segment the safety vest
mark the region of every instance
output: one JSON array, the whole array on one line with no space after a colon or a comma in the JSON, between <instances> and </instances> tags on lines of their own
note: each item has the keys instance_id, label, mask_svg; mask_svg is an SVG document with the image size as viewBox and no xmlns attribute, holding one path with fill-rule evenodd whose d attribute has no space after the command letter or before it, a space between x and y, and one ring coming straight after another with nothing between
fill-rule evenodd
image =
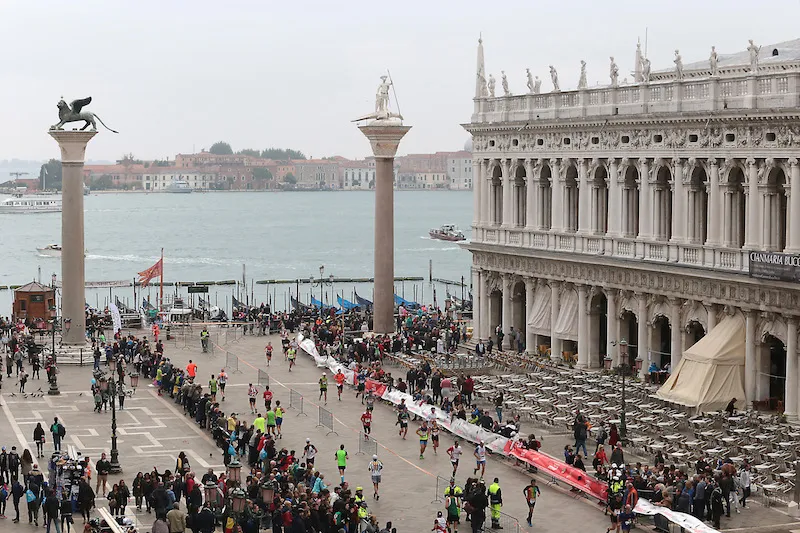
<instances>
[{"instance_id":1,"label":"safety vest","mask_svg":"<svg viewBox=\"0 0 800 533\"><path fill-rule=\"evenodd\" d=\"M499 483L495 482L489 487L488 491L490 495L490 503L497 504L501 503L500 495L499 494L500 488Z\"/></svg>"},{"instance_id":2,"label":"safety vest","mask_svg":"<svg viewBox=\"0 0 800 533\"><path fill-rule=\"evenodd\" d=\"M364 519L368 518L368 511L366 507L362 507L360 506L358 510L358 515L359 519Z\"/></svg>"},{"instance_id":3,"label":"safety vest","mask_svg":"<svg viewBox=\"0 0 800 533\"><path fill-rule=\"evenodd\" d=\"M205 338L204 339L209 337L209 332L205 330L201 331L201 338Z\"/></svg>"}]
</instances>

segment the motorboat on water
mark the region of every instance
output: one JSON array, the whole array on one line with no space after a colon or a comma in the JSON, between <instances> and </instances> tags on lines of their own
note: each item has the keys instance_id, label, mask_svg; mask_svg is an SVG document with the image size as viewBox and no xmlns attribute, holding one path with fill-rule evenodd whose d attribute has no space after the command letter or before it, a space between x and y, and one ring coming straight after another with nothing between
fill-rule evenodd
<instances>
[{"instance_id":1,"label":"motorboat on water","mask_svg":"<svg viewBox=\"0 0 800 533\"><path fill-rule=\"evenodd\" d=\"M430 229L429 234L430 238L439 240L450 241L461 241L466 240L465 236L454 224L445 224L437 229Z\"/></svg>"},{"instance_id":2,"label":"motorboat on water","mask_svg":"<svg viewBox=\"0 0 800 533\"><path fill-rule=\"evenodd\" d=\"M7 198L0 202L0 214L23 213L21 214L32 213L39 213L62 212L62 200L60 197L32 195L34 196L25 196L21 194L14 194L11 198Z\"/></svg>"},{"instance_id":3,"label":"motorboat on water","mask_svg":"<svg viewBox=\"0 0 800 533\"><path fill-rule=\"evenodd\" d=\"M182 180L175 180L168 186L164 190L164 192L175 193L189 193L194 192L190 185L188 181Z\"/></svg>"},{"instance_id":4,"label":"motorboat on water","mask_svg":"<svg viewBox=\"0 0 800 533\"><path fill-rule=\"evenodd\" d=\"M52 257L61 257L62 253L62 248L60 244L51 244L41 248L36 248L40 255Z\"/></svg>"}]
</instances>

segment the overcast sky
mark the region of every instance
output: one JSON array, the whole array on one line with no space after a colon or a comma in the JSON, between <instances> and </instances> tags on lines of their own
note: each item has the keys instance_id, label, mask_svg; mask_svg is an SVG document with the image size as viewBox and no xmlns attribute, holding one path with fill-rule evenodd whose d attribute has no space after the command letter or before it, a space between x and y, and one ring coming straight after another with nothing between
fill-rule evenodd
<instances>
[{"instance_id":1,"label":"overcast sky","mask_svg":"<svg viewBox=\"0 0 800 533\"><path fill-rule=\"evenodd\" d=\"M745 49L749 37L761 45L799 38L800 5L794 0L773 1L707 0L656 2L645 0L502 1L445 0L376 2L363 0L317 1L229 1L183 0L90 1L0 0L0 101L4 101L0 158L42 159L59 156L56 145L46 131L57 119L56 103L62 95L68 100L91 95L94 100L89 108L121 134L103 132L91 142L87 158L114 160L131 151L139 158L163 158L206 148L219 139L229 141L235 148L292 147L315 157L337 154L352 158L368 155L369 144L350 120L372 111L379 75L391 69L402 114L413 128L401 144L400 153L460 149L468 136L459 124L470 121L474 91L477 37L483 33L487 72L499 79L500 70L506 70L512 92L525 92L525 67L544 80L543 90L549 89L548 64L558 67L562 89L576 86L581 58L587 61L589 84L608 81L608 57L614 55L624 76L632 69L636 40L648 31L648 53L655 71L670 66L675 48L680 48L685 63L707 58L711 44L722 54Z\"/></svg>"}]
</instances>

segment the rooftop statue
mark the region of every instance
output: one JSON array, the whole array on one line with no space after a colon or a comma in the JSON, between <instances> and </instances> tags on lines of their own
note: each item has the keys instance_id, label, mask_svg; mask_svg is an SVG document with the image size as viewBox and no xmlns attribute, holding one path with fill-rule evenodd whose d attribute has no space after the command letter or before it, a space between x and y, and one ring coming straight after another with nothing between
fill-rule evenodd
<instances>
[{"instance_id":1,"label":"rooftop statue","mask_svg":"<svg viewBox=\"0 0 800 533\"><path fill-rule=\"evenodd\" d=\"M715 49L715 46L712 46L710 55L709 60L709 64L711 71L711 76L716 76L718 73L718 55Z\"/></svg>"},{"instance_id":2,"label":"rooftop statue","mask_svg":"<svg viewBox=\"0 0 800 533\"><path fill-rule=\"evenodd\" d=\"M62 97L57 106L59 110L59 122L49 128L52 130L62 130L65 123L85 121L85 125L80 130L84 130L91 125L91 131L97 131L95 119L99 120L105 128L114 133L118 132L106 126L99 116L91 112L82 112L82 108L92 102L92 97L74 100L68 105Z\"/></svg>"},{"instance_id":3,"label":"rooftop statue","mask_svg":"<svg viewBox=\"0 0 800 533\"><path fill-rule=\"evenodd\" d=\"M526 68L527 84L526 83L528 90L529 94L533 94L534 90L534 84L533 77L531 73L529 68Z\"/></svg>"},{"instance_id":4,"label":"rooftop statue","mask_svg":"<svg viewBox=\"0 0 800 533\"><path fill-rule=\"evenodd\" d=\"M536 76L534 77L534 82L533 93L538 95L541 91L541 80Z\"/></svg>"},{"instance_id":5,"label":"rooftop statue","mask_svg":"<svg viewBox=\"0 0 800 533\"><path fill-rule=\"evenodd\" d=\"M506 75L504 71L501 71L501 84L504 92L504 96L511 96Z\"/></svg>"},{"instance_id":6,"label":"rooftop statue","mask_svg":"<svg viewBox=\"0 0 800 533\"><path fill-rule=\"evenodd\" d=\"M642 79L641 81L648 84L650 80L651 66L650 60L647 58L642 58Z\"/></svg>"},{"instance_id":7,"label":"rooftop statue","mask_svg":"<svg viewBox=\"0 0 800 533\"><path fill-rule=\"evenodd\" d=\"M586 62L583 60L581 60L581 64L580 75L578 85L578 89L585 89L588 85L587 81L586 66Z\"/></svg>"},{"instance_id":8,"label":"rooftop statue","mask_svg":"<svg viewBox=\"0 0 800 533\"><path fill-rule=\"evenodd\" d=\"M678 80L684 80L684 68L682 60L682 56L680 55L679 50L675 49L675 57L674 61L676 72L676 76Z\"/></svg>"},{"instance_id":9,"label":"rooftop statue","mask_svg":"<svg viewBox=\"0 0 800 533\"><path fill-rule=\"evenodd\" d=\"M613 56L610 56L610 69L609 73L611 81L611 86L614 87L618 86L618 81L619 69L617 65Z\"/></svg>"},{"instance_id":10,"label":"rooftop statue","mask_svg":"<svg viewBox=\"0 0 800 533\"><path fill-rule=\"evenodd\" d=\"M496 81L494 77L490 73L488 83L489 97L494 98L495 96L495 91Z\"/></svg>"},{"instance_id":11,"label":"rooftop statue","mask_svg":"<svg viewBox=\"0 0 800 533\"><path fill-rule=\"evenodd\" d=\"M749 41L749 45L747 49L750 55L750 62L751 66L750 69L752 73L757 73L758 69L759 51L760 53L761 46L756 46L751 38Z\"/></svg>"},{"instance_id":12,"label":"rooftop statue","mask_svg":"<svg viewBox=\"0 0 800 533\"><path fill-rule=\"evenodd\" d=\"M554 66L551 65L549 66L550 70L551 78L553 85L553 92L559 92L560 90L558 75L558 74Z\"/></svg>"}]
</instances>

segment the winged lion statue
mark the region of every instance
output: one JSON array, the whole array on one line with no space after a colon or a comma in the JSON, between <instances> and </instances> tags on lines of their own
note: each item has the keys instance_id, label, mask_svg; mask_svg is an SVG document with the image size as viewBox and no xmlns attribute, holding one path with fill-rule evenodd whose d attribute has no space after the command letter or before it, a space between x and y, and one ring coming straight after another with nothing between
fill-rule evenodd
<instances>
[{"instance_id":1,"label":"winged lion statue","mask_svg":"<svg viewBox=\"0 0 800 533\"><path fill-rule=\"evenodd\" d=\"M84 130L91 125L93 131L97 130L95 119L99 120L105 128L114 133L118 132L106 126L99 116L91 112L82 112L83 107L91 103L92 97L74 100L68 105L62 97L57 106L59 110L59 122L49 128L52 130L62 130L65 123L85 121L85 125L80 130Z\"/></svg>"}]
</instances>

